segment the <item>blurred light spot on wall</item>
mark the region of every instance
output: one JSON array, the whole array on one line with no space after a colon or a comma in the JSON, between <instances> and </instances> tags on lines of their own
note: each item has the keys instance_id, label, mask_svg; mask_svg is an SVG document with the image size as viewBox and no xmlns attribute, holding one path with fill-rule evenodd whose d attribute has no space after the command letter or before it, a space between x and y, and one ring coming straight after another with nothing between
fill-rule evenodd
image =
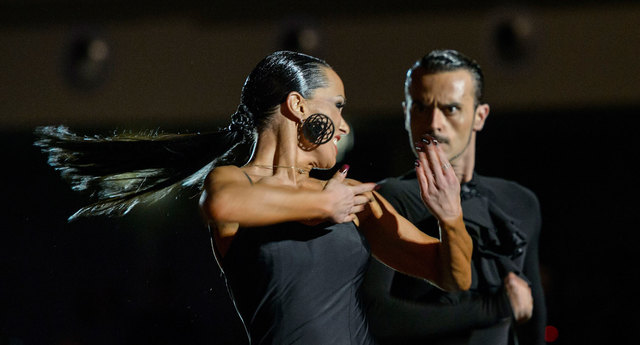
<instances>
[{"instance_id":1,"label":"blurred light spot on wall","mask_svg":"<svg viewBox=\"0 0 640 345\"><path fill-rule=\"evenodd\" d=\"M491 61L495 68L508 74L518 71L529 70L536 58L540 37L542 37L541 27L536 20L535 13L525 7L509 6L494 8L490 13L487 22L487 33L486 40L489 51L489 55L487 61Z\"/></svg>"},{"instance_id":2,"label":"blurred light spot on wall","mask_svg":"<svg viewBox=\"0 0 640 345\"><path fill-rule=\"evenodd\" d=\"M100 87L107 81L111 66L110 65L112 52L111 48L106 39L99 34L87 31L72 34L65 52L64 71L65 77L70 85L75 88L82 90L93 90Z\"/></svg>"},{"instance_id":3,"label":"blurred light spot on wall","mask_svg":"<svg viewBox=\"0 0 640 345\"><path fill-rule=\"evenodd\" d=\"M558 339L559 333L558 329L556 327L549 325L545 327L545 341L551 343L549 342L554 342Z\"/></svg>"},{"instance_id":4,"label":"blurred light spot on wall","mask_svg":"<svg viewBox=\"0 0 640 345\"><path fill-rule=\"evenodd\" d=\"M322 36L319 29L318 29L311 19L299 19L294 21L285 21L280 36L280 40L279 44L281 49L299 52L318 57L322 57Z\"/></svg>"}]
</instances>

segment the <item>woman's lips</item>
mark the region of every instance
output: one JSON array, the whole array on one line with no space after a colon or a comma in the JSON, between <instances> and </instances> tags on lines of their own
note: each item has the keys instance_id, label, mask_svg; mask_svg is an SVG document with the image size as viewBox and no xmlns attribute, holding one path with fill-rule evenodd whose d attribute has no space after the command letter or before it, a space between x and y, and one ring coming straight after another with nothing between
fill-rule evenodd
<instances>
[{"instance_id":1,"label":"woman's lips","mask_svg":"<svg viewBox=\"0 0 640 345\"><path fill-rule=\"evenodd\" d=\"M338 142L339 142L341 138L340 136L336 136L335 138L334 136L333 143L335 147L337 153L338 150Z\"/></svg>"}]
</instances>

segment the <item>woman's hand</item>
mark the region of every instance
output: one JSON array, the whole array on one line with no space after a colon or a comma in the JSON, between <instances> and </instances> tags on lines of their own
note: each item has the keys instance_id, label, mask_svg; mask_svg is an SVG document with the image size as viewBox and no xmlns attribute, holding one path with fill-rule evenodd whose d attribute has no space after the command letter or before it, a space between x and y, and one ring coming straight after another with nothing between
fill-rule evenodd
<instances>
[{"instance_id":1,"label":"woman's hand","mask_svg":"<svg viewBox=\"0 0 640 345\"><path fill-rule=\"evenodd\" d=\"M416 144L416 149L418 156L416 171L421 191L421 197L427 208L438 220L440 228L440 236L441 244L438 251L439 273L440 286L448 290L465 290L469 288L471 283L471 274L470 263L473 246L472 241L466 230L462 218L462 209L460 195L460 183L448 159L436 140L430 136L425 136L421 142Z\"/></svg>"},{"instance_id":2,"label":"woman's hand","mask_svg":"<svg viewBox=\"0 0 640 345\"><path fill-rule=\"evenodd\" d=\"M332 211L329 219L336 223L350 222L356 219L355 214L364 210L366 204L371 201L371 192L377 184L373 183L354 184L345 182L345 180L349 167L348 165L344 165L327 183L323 191L332 194L331 199L333 202L331 206Z\"/></svg>"},{"instance_id":3,"label":"woman's hand","mask_svg":"<svg viewBox=\"0 0 640 345\"><path fill-rule=\"evenodd\" d=\"M416 161L416 171L421 191L422 200L433 215L440 220L444 221L458 218L462 215L462 211L460 197L460 184L452 167L437 141L430 136L425 136L422 141L416 144L416 150L418 154L418 158Z\"/></svg>"}]
</instances>

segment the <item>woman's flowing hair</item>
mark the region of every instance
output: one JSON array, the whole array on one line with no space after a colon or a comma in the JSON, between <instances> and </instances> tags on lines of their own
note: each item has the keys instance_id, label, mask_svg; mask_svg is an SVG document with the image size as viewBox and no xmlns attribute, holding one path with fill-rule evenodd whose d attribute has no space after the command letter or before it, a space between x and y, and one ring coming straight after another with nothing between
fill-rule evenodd
<instances>
[{"instance_id":1,"label":"woman's flowing hair","mask_svg":"<svg viewBox=\"0 0 640 345\"><path fill-rule=\"evenodd\" d=\"M71 186L72 190L87 193L94 202L82 208L69 217L69 222L81 216L121 216L126 214L135 206L142 203L147 204L159 200L176 189L192 186L201 187L207 175L215 166L231 164L242 166L251 159L257 140L257 135L268 123L275 110L286 98L291 91L297 91L305 97L311 97L315 89L326 86L326 76L322 68L331 68L322 60L300 53L281 51L272 54L263 59L248 76L242 89L241 102L237 110L231 117L231 125L213 132L185 134L165 134L154 131L137 133L115 133L109 136L90 136L74 134L66 126L52 126L38 127L35 131L37 139L35 143L48 157L48 162Z\"/></svg>"},{"instance_id":2,"label":"woman's flowing hair","mask_svg":"<svg viewBox=\"0 0 640 345\"><path fill-rule=\"evenodd\" d=\"M121 216L127 214L136 204L156 202L176 189L191 186L201 186L208 172L217 164L243 164L249 157L234 157L232 153L243 140L242 132L228 129L202 134L164 134L153 132L114 134L110 136L82 136L74 133L64 126L48 126L37 128L35 132L39 138L35 143L48 157L48 164L58 171L71 186L72 190L87 193L94 203L84 207L68 218L71 221L81 216L94 215Z\"/></svg>"}]
</instances>

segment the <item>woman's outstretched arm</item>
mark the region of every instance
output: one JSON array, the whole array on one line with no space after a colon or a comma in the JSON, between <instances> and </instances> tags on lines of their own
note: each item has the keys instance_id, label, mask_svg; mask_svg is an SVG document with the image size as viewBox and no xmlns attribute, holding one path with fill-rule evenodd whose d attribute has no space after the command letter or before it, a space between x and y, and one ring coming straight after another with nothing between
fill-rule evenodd
<instances>
[{"instance_id":1,"label":"woman's outstretched arm","mask_svg":"<svg viewBox=\"0 0 640 345\"><path fill-rule=\"evenodd\" d=\"M440 240L423 233L410 222L396 212L393 208L382 196L374 192L374 200L363 213L370 213L365 217L359 216L360 228L367 238L374 256L387 265L401 272L428 280L444 290L451 291L469 289L471 282L471 269L470 264L472 244L462 220L462 216L439 223L441 235Z\"/></svg>"},{"instance_id":2,"label":"woman's outstretched arm","mask_svg":"<svg viewBox=\"0 0 640 345\"><path fill-rule=\"evenodd\" d=\"M370 191L376 186L372 183L364 184L357 186L349 186L342 183L346 175L346 170L336 173L332 179L328 181L324 188L312 189L265 183L258 183L252 184L240 168L233 166L223 166L213 170L206 179L203 193L201 197L200 204L205 217L209 220L227 223L236 223L241 226L260 226L289 221L299 221L326 220L338 223L351 221L355 218L354 213L361 211L368 199L363 193Z\"/></svg>"},{"instance_id":3,"label":"woman's outstretched arm","mask_svg":"<svg viewBox=\"0 0 640 345\"><path fill-rule=\"evenodd\" d=\"M437 218L440 232L440 239L428 236L399 214L382 196L374 192L373 200L363 212L358 215L361 229L369 241L373 254L383 262L398 271L429 280L435 285L445 290L467 290L471 283L471 268L470 263L473 245L463 222L460 198L460 187L459 182L441 149L434 143L420 145L416 170L420 185L423 202Z\"/></svg>"}]
</instances>

